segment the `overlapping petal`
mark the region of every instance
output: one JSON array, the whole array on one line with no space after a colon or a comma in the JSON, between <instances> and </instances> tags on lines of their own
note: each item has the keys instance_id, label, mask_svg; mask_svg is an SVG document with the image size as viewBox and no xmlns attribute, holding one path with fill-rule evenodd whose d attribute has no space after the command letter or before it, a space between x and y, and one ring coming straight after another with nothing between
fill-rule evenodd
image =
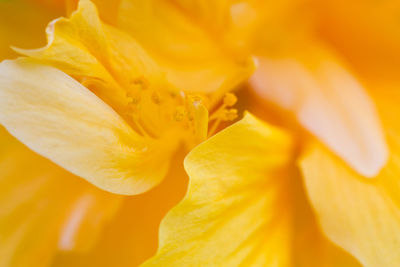
<instances>
[{"instance_id":1,"label":"overlapping petal","mask_svg":"<svg viewBox=\"0 0 400 267\"><path fill-rule=\"evenodd\" d=\"M355 256L366 267L395 266L400 263L400 256L398 252L400 248L400 208L379 185L373 182L367 182L321 145L316 145L304 157L301 164L308 194L318 216L324 231L330 239ZM391 176L398 176L397 172L390 171L393 167L389 164L376 179L392 179Z\"/></svg>"},{"instance_id":2,"label":"overlapping petal","mask_svg":"<svg viewBox=\"0 0 400 267\"><path fill-rule=\"evenodd\" d=\"M123 114L127 113L128 107L130 90L144 83L148 86L159 89L170 89L171 85L166 82L163 73L156 63L151 59L140 45L131 37L118 29L103 23L98 16L96 6L88 0L84 0L79 3L78 10L73 13L70 18L60 18L53 21L47 27L48 44L44 48L26 50L28 49L14 49L22 54L38 60L42 63L52 65L77 78L116 110Z\"/></svg>"},{"instance_id":3,"label":"overlapping petal","mask_svg":"<svg viewBox=\"0 0 400 267\"><path fill-rule=\"evenodd\" d=\"M277 58L260 58L260 65L259 69L252 79L252 84L261 96L277 105L294 113L299 122L362 175L369 177L375 176L387 162L388 154L387 145L380 121L373 102L367 93L364 87L338 59L330 52L320 47L309 47L296 52L291 52L284 56Z\"/></svg>"},{"instance_id":4,"label":"overlapping petal","mask_svg":"<svg viewBox=\"0 0 400 267\"><path fill-rule=\"evenodd\" d=\"M160 230L160 243L158 253L142 266L305 266L321 266L332 267L341 265L349 267L359 267L358 263L346 253L336 247L321 235L300 185L300 178L290 166L293 149L292 139L285 131L264 124L248 113L242 120L222 131L198 146L185 159L185 168L190 178L188 192L183 201L170 211L162 222Z\"/></svg>"},{"instance_id":5,"label":"overlapping petal","mask_svg":"<svg viewBox=\"0 0 400 267\"><path fill-rule=\"evenodd\" d=\"M84 178L102 189L121 194L137 194L147 190L160 182L167 171L169 162L164 159L169 156L174 146L173 142L160 139L156 141L139 135L111 108L86 88L69 76L55 68L34 63L22 59L15 61L5 61L0 64L0 122L15 136L33 150L48 158L73 173Z\"/></svg>"},{"instance_id":6,"label":"overlapping petal","mask_svg":"<svg viewBox=\"0 0 400 267\"><path fill-rule=\"evenodd\" d=\"M377 107L386 133L390 151L390 157L388 163L382 170L379 175L369 182L363 181L361 177L345 166L343 162L330 153L321 145L314 145L303 158L301 164L308 194L325 232L330 239L354 255L365 266L395 266L399 264L400 260L398 252L400 248L400 199L398 193L400 189L399 175L400 143L399 135L400 131L400 124L397 118L399 111L398 100L400 96L398 89L399 83L380 79L368 79L368 86L376 90L370 90Z\"/></svg>"},{"instance_id":7,"label":"overlapping petal","mask_svg":"<svg viewBox=\"0 0 400 267\"><path fill-rule=\"evenodd\" d=\"M208 3L204 2L202 10L194 10L188 2L183 6L179 3L167 0L157 1L141 1L121 0L117 24L132 35L166 71L168 80L181 90L193 92L213 92L217 90L223 91L231 89L248 77L253 70L253 61L248 58L238 58L218 41L218 36L212 35L201 22L196 21L200 12L203 16L208 10L213 19L207 22L211 25L219 19L217 15L224 14L226 8L220 12L211 8L218 4L213 1Z\"/></svg>"}]
</instances>

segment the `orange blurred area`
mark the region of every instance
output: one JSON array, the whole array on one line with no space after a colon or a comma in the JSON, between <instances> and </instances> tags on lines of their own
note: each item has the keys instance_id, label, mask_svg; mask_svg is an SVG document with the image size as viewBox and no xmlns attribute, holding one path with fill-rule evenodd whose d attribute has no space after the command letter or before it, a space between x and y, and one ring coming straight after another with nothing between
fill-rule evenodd
<instances>
[{"instance_id":1,"label":"orange blurred area","mask_svg":"<svg viewBox=\"0 0 400 267\"><path fill-rule=\"evenodd\" d=\"M376 1L354 0L350 1L342 0L336 0L320 1L314 0L316 19L315 27L318 36L340 52L349 62L353 64L355 71L367 76L368 78L391 79L389 80L398 79L398 73L400 70L400 30L399 32L400 21L399 17L400 11L400 2L391 0L389 1Z\"/></svg>"},{"instance_id":2,"label":"orange blurred area","mask_svg":"<svg viewBox=\"0 0 400 267\"><path fill-rule=\"evenodd\" d=\"M9 47L13 46L25 48L34 48L42 46L46 44L46 39L44 30L49 21L64 15L66 7L63 0L4 0L0 2L0 59L10 58L14 58L18 55Z\"/></svg>"},{"instance_id":3,"label":"orange blurred area","mask_svg":"<svg viewBox=\"0 0 400 267\"><path fill-rule=\"evenodd\" d=\"M125 197L122 205L118 212L110 223L106 225L99 241L88 253L64 252L59 252L54 259L54 266L62 267L77 266L96 266L100 267L117 266L137 266L156 253L158 242L158 231L160 223L165 214L183 198L187 188L188 178L183 168L182 162L184 157L183 151L180 151L174 156L172 165L167 176L162 183L151 190L141 195Z\"/></svg>"}]
</instances>

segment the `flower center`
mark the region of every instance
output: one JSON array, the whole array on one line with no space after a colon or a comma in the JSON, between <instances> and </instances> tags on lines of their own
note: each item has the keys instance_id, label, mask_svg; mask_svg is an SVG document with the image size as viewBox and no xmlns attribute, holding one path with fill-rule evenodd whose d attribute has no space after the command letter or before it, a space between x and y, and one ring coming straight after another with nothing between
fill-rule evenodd
<instances>
[{"instance_id":1,"label":"flower center","mask_svg":"<svg viewBox=\"0 0 400 267\"><path fill-rule=\"evenodd\" d=\"M213 94L191 93L185 92L177 89L164 80L159 82L151 81L143 76L141 76L117 85L123 88L124 94L123 99L117 103L108 97L100 94L101 91L109 91L110 87L107 84L95 79L76 77L82 84L95 93L106 102L110 104L130 125L137 133L146 138L155 139L159 139L168 136L173 136L178 139L183 141L187 148L191 148L202 142L217 131L222 122L233 121L237 116L237 110L233 107L237 101L236 95L227 92L224 97L220 101L219 91Z\"/></svg>"},{"instance_id":2,"label":"flower center","mask_svg":"<svg viewBox=\"0 0 400 267\"><path fill-rule=\"evenodd\" d=\"M184 140L187 145L192 146L204 141L207 137L215 133L221 122L234 120L237 116L237 110L231 107L236 103L237 99L235 95L231 93L227 93L219 105L215 106L210 103L211 96L198 93L187 93L183 91L159 88L150 85L148 80L144 77L140 77L132 80L130 88L127 91L127 96L129 100L127 111L125 117L137 133L147 138L159 138L171 133Z\"/></svg>"}]
</instances>

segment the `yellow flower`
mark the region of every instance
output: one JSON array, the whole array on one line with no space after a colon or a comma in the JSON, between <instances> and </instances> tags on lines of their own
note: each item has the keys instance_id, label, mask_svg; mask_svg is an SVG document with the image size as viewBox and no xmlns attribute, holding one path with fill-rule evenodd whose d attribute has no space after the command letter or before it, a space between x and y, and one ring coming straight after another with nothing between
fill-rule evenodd
<instances>
[{"instance_id":1,"label":"yellow flower","mask_svg":"<svg viewBox=\"0 0 400 267\"><path fill-rule=\"evenodd\" d=\"M47 28L48 45L32 50L13 48L26 57L0 63L0 121L11 134L34 151L57 164L52 163L28 150L3 131L0 141L3 146L1 166L0 256L7 266L53 265L58 266L132 266L144 262L143 266L395 266L400 265L400 232L398 138L400 131L397 121L397 65L386 62L397 57L399 40L390 25L394 23L396 5L393 0L380 5L359 0L347 1L288 0L275 2L251 0L246 1L124 0L115 2L96 0L101 20L93 3L83 0L70 17L53 20ZM257 57L258 67L238 99L231 92L253 72L252 55ZM237 100L240 110L248 110L241 120L215 134L224 122L234 120L239 112L233 107ZM189 177L189 187L182 201L176 204L186 191L186 173ZM377 22L370 28L370 13ZM352 24L356 7L357 21ZM180 165L184 157L184 171ZM158 252L154 254L158 238ZM379 55L365 56L373 52Z\"/></svg>"}]
</instances>

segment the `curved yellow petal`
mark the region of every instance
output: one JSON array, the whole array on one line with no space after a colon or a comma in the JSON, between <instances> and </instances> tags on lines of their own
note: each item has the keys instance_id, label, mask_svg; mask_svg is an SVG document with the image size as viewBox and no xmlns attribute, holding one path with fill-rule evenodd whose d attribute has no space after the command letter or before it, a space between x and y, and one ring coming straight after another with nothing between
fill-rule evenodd
<instances>
[{"instance_id":1,"label":"curved yellow petal","mask_svg":"<svg viewBox=\"0 0 400 267\"><path fill-rule=\"evenodd\" d=\"M351 167L364 176L369 177L375 177L386 163L388 158L388 149L379 118L375 108L374 104L363 86L354 76L332 53L321 48L317 47L302 50L296 53L289 53L286 57L272 58L259 58L259 68L251 80L253 86L261 96L285 109L292 111L302 125L348 163Z\"/></svg>"},{"instance_id":2,"label":"curved yellow petal","mask_svg":"<svg viewBox=\"0 0 400 267\"><path fill-rule=\"evenodd\" d=\"M152 87L168 88L172 86L166 83L164 74L158 66L131 36L109 25L103 23L99 18L96 7L93 3L87 0L81 0L77 10L68 18L59 18L51 22L46 29L48 42L47 46L37 49L22 49L14 48L17 52L35 59L42 63L51 65L76 78L81 82L87 85L92 91L116 110L122 114L127 113L128 105L131 100L129 96L130 90L135 86L135 82L144 80Z\"/></svg>"},{"instance_id":3,"label":"curved yellow petal","mask_svg":"<svg viewBox=\"0 0 400 267\"><path fill-rule=\"evenodd\" d=\"M51 63L55 66L72 75L84 75L88 77L93 77L104 78L107 73L106 66L101 65L102 60L107 58L109 52L107 47L108 43L106 34L104 32L103 26L97 15L96 7L89 1L81 1L79 9L72 14L70 18L58 18L50 22L46 29L47 38L48 42L46 46L36 49L25 49L13 48L18 52L24 55L39 59L47 63Z\"/></svg>"},{"instance_id":4,"label":"curved yellow petal","mask_svg":"<svg viewBox=\"0 0 400 267\"><path fill-rule=\"evenodd\" d=\"M290 213L287 207L287 196L284 192L284 183L282 183L282 169L289 161L292 155L292 147L291 138L284 132L264 124L248 114L240 121L215 135L192 150L185 160L185 168L190 178L189 190L184 200L169 212L161 224L159 250L155 257L146 262L143 266L288 266L290 259Z\"/></svg>"},{"instance_id":5,"label":"curved yellow petal","mask_svg":"<svg viewBox=\"0 0 400 267\"><path fill-rule=\"evenodd\" d=\"M2 128L0 128L0 141L1 145L0 156L0 250L1 266L49 266L52 259L58 250L86 251L94 245L103 229L104 225L113 217L120 205L121 197L103 191L69 173L31 151L13 138Z\"/></svg>"},{"instance_id":6,"label":"curved yellow petal","mask_svg":"<svg viewBox=\"0 0 400 267\"><path fill-rule=\"evenodd\" d=\"M69 76L53 67L45 66L23 60L5 61L0 64L0 122L15 136L33 150L46 157L75 174L84 178L102 189L115 193L132 195L144 192L159 183L167 171L169 163L165 160L170 154L174 142L162 140L156 140L140 136L113 110L96 96Z\"/></svg>"},{"instance_id":7,"label":"curved yellow petal","mask_svg":"<svg viewBox=\"0 0 400 267\"><path fill-rule=\"evenodd\" d=\"M167 79L179 89L192 92L213 92L217 90L229 90L247 78L253 72L253 60L246 58L239 58L232 53L218 41L218 36L214 36L200 23L196 23L193 14L179 4L172 1L156 1L152 0L142 1L122 0L120 5L118 19L118 26L130 33L163 68L167 74ZM212 5L213 1L204 5Z\"/></svg>"},{"instance_id":8,"label":"curved yellow petal","mask_svg":"<svg viewBox=\"0 0 400 267\"><path fill-rule=\"evenodd\" d=\"M365 267L396 266L400 265L400 207L390 196L382 186L380 180L387 180L398 179L399 173L396 161L391 161L371 183L364 180L335 156L320 144L315 144L304 156L301 162L306 188L311 202L316 212L322 227L327 236L334 242L356 257ZM400 152L396 150L395 155Z\"/></svg>"}]
</instances>

